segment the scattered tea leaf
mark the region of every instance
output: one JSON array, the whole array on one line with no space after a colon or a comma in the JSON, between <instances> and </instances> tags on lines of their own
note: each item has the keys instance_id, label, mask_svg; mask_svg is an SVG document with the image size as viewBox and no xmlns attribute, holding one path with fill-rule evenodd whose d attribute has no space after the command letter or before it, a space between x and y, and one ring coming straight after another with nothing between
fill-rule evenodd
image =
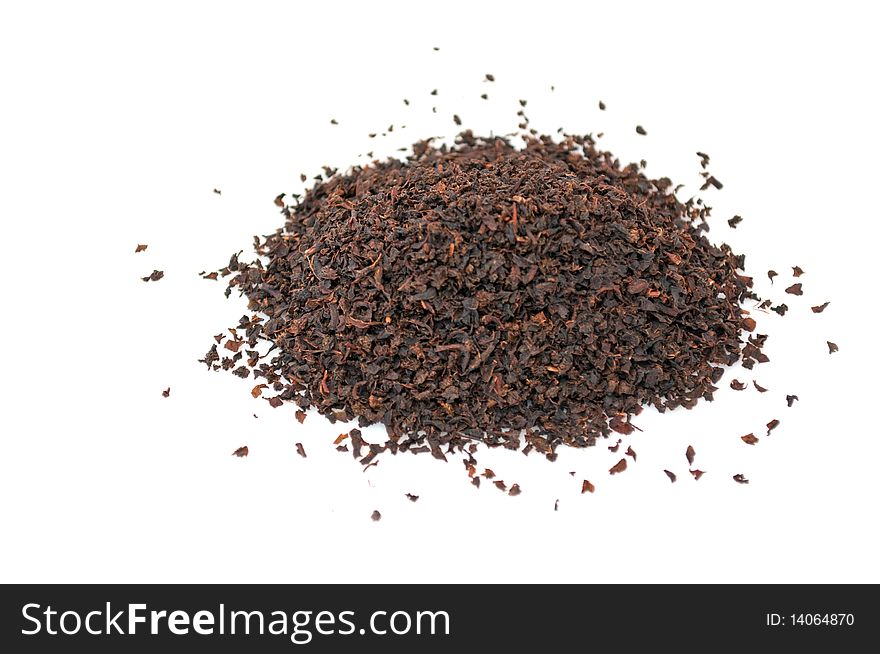
<instances>
[{"instance_id":1,"label":"scattered tea leaf","mask_svg":"<svg viewBox=\"0 0 880 654\"><path fill-rule=\"evenodd\" d=\"M410 501L414 503L418 501L420 496L409 493L404 494Z\"/></svg>"},{"instance_id":2,"label":"scattered tea leaf","mask_svg":"<svg viewBox=\"0 0 880 654\"><path fill-rule=\"evenodd\" d=\"M804 274L804 270L802 269L798 266L793 266L792 268L793 272L793 276L797 278Z\"/></svg>"},{"instance_id":3,"label":"scattered tea leaf","mask_svg":"<svg viewBox=\"0 0 880 654\"><path fill-rule=\"evenodd\" d=\"M671 483L675 483L677 479L677 476L672 472L668 470L664 469L663 471L667 476L669 479Z\"/></svg>"},{"instance_id":4,"label":"scattered tea leaf","mask_svg":"<svg viewBox=\"0 0 880 654\"><path fill-rule=\"evenodd\" d=\"M145 282L155 282L161 280L164 276L164 271L154 270L150 275L140 278Z\"/></svg>"},{"instance_id":5,"label":"scattered tea leaf","mask_svg":"<svg viewBox=\"0 0 880 654\"><path fill-rule=\"evenodd\" d=\"M585 479L582 483L582 488L581 493L583 494L588 492L592 494L595 490L595 486L590 481Z\"/></svg>"},{"instance_id":6,"label":"scattered tea leaf","mask_svg":"<svg viewBox=\"0 0 880 654\"><path fill-rule=\"evenodd\" d=\"M745 443L749 445L753 445L757 444L760 440L752 433L750 433L745 435L741 436L741 440Z\"/></svg>"},{"instance_id":7,"label":"scattered tea leaf","mask_svg":"<svg viewBox=\"0 0 880 654\"><path fill-rule=\"evenodd\" d=\"M747 388L747 384L743 383L736 379L735 379L730 382L730 387L734 390L741 391Z\"/></svg>"},{"instance_id":8,"label":"scattered tea leaf","mask_svg":"<svg viewBox=\"0 0 880 654\"><path fill-rule=\"evenodd\" d=\"M516 496L520 494L521 494L521 490L520 486L516 483L514 483L511 487L508 492L508 495L512 496Z\"/></svg>"},{"instance_id":9,"label":"scattered tea leaf","mask_svg":"<svg viewBox=\"0 0 880 654\"><path fill-rule=\"evenodd\" d=\"M829 306L830 302L825 302L823 304L811 307L812 312L817 314L821 313Z\"/></svg>"},{"instance_id":10,"label":"scattered tea leaf","mask_svg":"<svg viewBox=\"0 0 880 654\"><path fill-rule=\"evenodd\" d=\"M242 457L244 457L248 456L249 451L247 446L242 446L237 449L233 452L233 456Z\"/></svg>"},{"instance_id":11,"label":"scattered tea leaf","mask_svg":"<svg viewBox=\"0 0 880 654\"><path fill-rule=\"evenodd\" d=\"M170 395L171 390L170 387L169 387L162 391L162 395L164 398L168 398Z\"/></svg>"},{"instance_id":12,"label":"scattered tea leaf","mask_svg":"<svg viewBox=\"0 0 880 654\"><path fill-rule=\"evenodd\" d=\"M688 471L693 475L694 479L698 481L705 473L706 472L698 469L692 469Z\"/></svg>"},{"instance_id":13,"label":"scattered tea leaf","mask_svg":"<svg viewBox=\"0 0 880 654\"><path fill-rule=\"evenodd\" d=\"M738 483L741 484L748 484L749 480L742 474L737 474L733 475L733 480Z\"/></svg>"},{"instance_id":14,"label":"scattered tea leaf","mask_svg":"<svg viewBox=\"0 0 880 654\"><path fill-rule=\"evenodd\" d=\"M792 407L794 402L800 399L798 397L797 395L786 395L786 399L787 405L788 407Z\"/></svg>"},{"instance_id":15,"label":"scattered tea leaf","mask_svg":"<svg viewBox=\"0 0 880 654\"><path fill-rule=\"evenodd\" d=\"M826 341L828 347L829 353L830 355L839 351L839 348L837 344L830 341Z\"/></svg>"},{"instance_id":16,"label":"scattered tea leaf","mask_svg":"<svg viewBox=\"0 0 880 654\"><path fill-rule=\"evenodd\" d=\"M637 125L635 129L636 133L640 135L646 135L647 133L645 129L640 125Z\"/></svg>"},{"instance_id":17,"label":"scattered tea leaf","mask_svg":"<svg viewBox=\"0 0 880 654\"><path fill-rule=\"evenodd\" d=\"M147 244L137 244L136 246L135 253L139 253L147 250L148 246Z\"/></svg>"},{"instance_id":18,"label":"scattered tea leaf","mask_svg":"<svg viewBox=\"0 0 880 654\"><path fill-rule=\"evenodd\" d=\"M786 293L798 296L802 296L803 294L802 287L802 283L796 283L784 289Z\"/></svg>"},{"instance_id":19,"label":"scattered tea leaf","mask_svg":"<svg viewBox=\"0 0 880 654\"><path fill-rule=\"evenodd\" d=\"M769 436L771 432L772 431L777 427L779 426L780 422L781 421L777 419L773 419L767 423L767 434L765 435Z\"/></svg>"},{"instance_id":20,"label":"scattered tea leaf","mask_svg":"<svg viewBox=\"0 0 880 654\"><path fill-rule=\"evenodd\" d=\"M742 221L743 220L741 216L737 215L736 215L727 221L730 227L735 229Z\"/></svg>"},{"instance_id":21,"label":"scattered tea leaf","mask_svg":"<svg viewBox=\"0 0 880 654\"><path fill-rule=\"evenodd\" d=\"M626 460L622 458L621 460L609 469L609 473L612 475L623 472L627 469L627 464Z\"/></svg>"},{"instance_id":22,"label":"scattered tea leaf","mask_svg":"<svg viewBox=\"0 0 880 654\"><path fill-rule=\"evenodd\" d=\"M686 450L686 458L690 467L692 465L695 459L695 451L693 447L689 445Z\"/></svg>"},{"instance_id":23,"label":"scattered tea leaf","mask_svg":"<svg viewBox=\"0 0 880 654\"><path fill-rule=\"evenodd\" d=\"M753 380L753 384L757 391L761 393L765 393L768 389L764 387L757 383L757 381Z\"/></svg>"},{"instance_id":24,"label":"scattered tea leaf","mask_svg":"<svg viewBox=\"0 0 880 654\"><path fill-rule=\"evenodd\" d=\"M381 513L377 510L374 510L371 515L371 520L375 522L376 522L380 521L382 517Z\"/></svg>"},{"instance_id":25,"label":"scattered tea leaf","mask_svg":"<svg viewBox=\"0 0 880 654\"><path fill-rule=\"evenodd\" d=\"M629 456L633 458L634 462L637 460L637 455L635 451L633 450L631 446L629 446L625 452L625 455Z\"/></svg>"}]
</instances>

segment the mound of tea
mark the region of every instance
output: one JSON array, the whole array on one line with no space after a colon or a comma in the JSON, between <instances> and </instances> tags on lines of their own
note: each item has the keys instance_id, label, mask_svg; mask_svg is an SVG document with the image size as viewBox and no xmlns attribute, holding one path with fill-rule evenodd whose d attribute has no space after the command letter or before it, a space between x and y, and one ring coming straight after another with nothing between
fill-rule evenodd
<instances>
[{"instance_id":1,"label":"mound of tea","mask_svg":"<svg viewBox=\"0 0 880 654\"><path fill-rule=\"evenodd\" d=\"M741 343L741 333L755 327L739 304L751 294L751 280L737 272L744 262L726 246L715 246L705 237L707 209L698 201L679 202L669 179L649 180L637 165L621 166L612 154L600 151L591 137L527 137L520 149L504 138L478 138L464 131L452 146L419 142L408 159L378 162L321 180L294 206L277 199L287 222L276 233L255 242L260 259L246 265L234 257L224 274L231 274L230 286L248 296L251 311L223 346L232 353L221 361L215 344L204 362L262 382L252 390L276 406L290 400L303 409L313 406L332 420L358 418L361 425L383 423L390 440L371 451L430 451L439 457L472 441L538 450L550 456L558 445L590 446L600 434L632 432L630 417L647 404L658 408L691 407L701 398L711 399L725 366L764 360L761 336ZM271 353L261 356L256 347L264 339L271 342Z\"/></svg>"}]
</instances>

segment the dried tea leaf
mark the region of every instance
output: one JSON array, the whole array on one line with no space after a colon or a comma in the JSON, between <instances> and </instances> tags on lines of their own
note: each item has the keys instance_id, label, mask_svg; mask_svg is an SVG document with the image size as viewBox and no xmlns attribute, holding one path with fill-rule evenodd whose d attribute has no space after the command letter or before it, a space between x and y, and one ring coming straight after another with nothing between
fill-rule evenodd
<instances>
[{"instance_id":1,"label":"dried tea leaf","mask_svg":"<svg viewBox=\"0 0 880 654\"><path fill-rule=\"evenodd\" d=\"M346 439L349 437L347 433L340 433L333 442L334 445L337 445L341 443Z\"/></svg>"},{"instance_id":2,"label":"dried tea leaf","mask_svg":"<svg viewBox=\"0 0 880 654\"><path fill-rule=\"evenodd\" d=\"M771 307L771 309L769 310L776 312L779 316L784 316L788 309L787 305L783 303L776 307Z\"/></svg>"},{"instance_id":3,"label":"dried tea leaf","mask_svg":"<svg viewBox=\"0 0 880 654\"><path fill-rule=\"evenodd\" d=\"M150 275L140 278L145 282L155 282L161 280L164 276L164 271L154 270Z\"/></svg>"},{"instance_id":4,"label":"dried tea leaf","mask_svg":"<svg viewBox=\"0 0 880 654\"><path fill-rule=\"evenodd\" d=\"M621 460L609 469L609 473L612 475L623 472L627 469L627 464L626 460L622 458Z\"/></svg>"},{"instance_id":5,"label":"dried tea leaf","mask_svg":"<svg viewBox=\"0 0 880 654\"><path fill-rule=\"evenodd\" d=\"M742 325L745 330L749 332L753 332L756 327L756 322L752 317L747 317L742 320Z\"/></svg>"},{"instance_id":6,"label":"dried tea leaf","mask_svg":"<svg viewBox=\"0 0 880 654\"><path fill-rule=\"evenodd\" d=\"M754 380L753 379L753 384L757 391L761 393L767 392L768 389L764 387L759 384Z\"/></svg>"},{"instance_id":7,"label":"dried tea leaf","mask_svg":"<svg viewBox=\"0 0 880 654\"><path fill-rule=\"evenodd\" d=\"M559 501L557 498L554 503L554 511L558 511L559 505Z\"/></svg>"},{"instance_id":8,"label":"dried tea leaf","mask_svg":"<svg viewBox=\"0 0 880 654\"><path fill-rule=\"evenodd\" d=\"M516 483L514 483L508 492L508 495L512 496L516 496L520 494L521 494L521 490L520 486Z\"/></svg>"},{"instance_id":9,"label":"dried tea leaf","mask_svg":"<svg viewBox=\"0 0 880 654\"><path fill-rule=\"evenodd\" d=\"M667 476L669 479L671 483L675 483L677 479L677 476L672 472L668 470L664 469L663 471Z\"/></svg>"},{"instance_id":10,"label":"dried tea leaf","mask_svg":"<svg viewBox=\"0 0 880 654\"><path fill-rule=\"evenodd\" d=\"M823 312L830 304L830 302L825 302L823 304L811 307L811 311L814 313L818 314Z\"/></svg>"},{"instance_id":11,"label":"dried tea leaf","mask_svg":"<svg viewBox=\"0 0 880 654\"><path fill-rule=\"evenodd\" d=\"M767 423L767 434L765 435L769 436L772 430L779 426L780 422L781 421L777 419L773 419Z\"/></svg>"},{"instance_id":12,"label":"dried tea leaf","mask_svg":"<svg viewBox=\"0 0 880 654\"><path fill-rule=\"evenodd\" d=\"M303 424L306 418L306 414L305 412L301 410L297 410L296 412L295 410L295 417L297 421L301 424Z\"/></svg>"},{"instance_id":13,"label":"dried tea leaf","mask_svg":"<svg viewBox=\"0 0 880 654\"><path fill-rule=\"evenodd\" d=\"M738 483L741 484L748 484L749 480L742 474L737 474L733 475L733 480Z\"/></svg>"},{"instance_id":14,"label":"dried tea leaf","mask_svg":"<svg viewBox=\"0 0 880 654\"><path fill-rule=\"evenodd\" d=\"M137 244L136 246L135 253L139 253L147 250L148 246L147 244Z\"/></svg>"},{"instance_id":15,"label":"dried tea leaf","mask_svg":"<svg viewBox=\"0 0 880 654\"><path fill-rule=\"evenodd\" d=\"M487 73L485 76L485 80L490 82L494 82L495 80L495 78L493 74Z\"/></svg>"},{"instance_id":16,"label":"dried tea leaf","mask_svg":"<svg viewBox=\"0 0 880 654\"><path fill-rule=\"evenodd\" d=\"M793 276L796 278L801 276L805 272L798 266L793 266L792 268L793 272Z\"/></svg>"},{"instance_id":17,"label":"dried tea leaf","mask_svg":"<svg viewBox=\"0 0 880 654\"><path fill-rule=\"evenodd\" d=\"M255 398L259 398L262 393L262 389L268 388L267 384L262 383L253 387L251 391L251 395Z\"/></svg>"},{"instance_id":18,"label":"dried tea leaf","mask_svg":"<svg viewBox=\"0 0 880 654\"><path fill-rule=\"evenodd\" d=\"M214 188L212 192L218 195L221 195L222 193L220 189Z\"/></svg>"},{"instance_id":19,"label":"dried tea leaf","mask_svg":"<svg viewBox=\"0 0 880 654\"><path fill-rule=\"evenodd\" d=\"M777 272L773 270L769 270L767 274L772 284L774 276L778 276Z\"/></svg>"},{"instance_id":20,"label":"dried tea leaf","mask_svg":"<svg viewBox=\"0 0 880 654\"><path fill-rule=\"evenodd\" d=\"M496 476L493 470L486 468L482 474L482 476L486 478L487 479L492 479Z\"/></svg>"},{"instance_id":21,"label":"dried tea leaf","mask_svg":"<svg viewBox=\"0 0 880 654\"><path fill-rule=\"evenodd\" d=\"M633 458L634 462L637 460L637 455L635 451L633 450L631 446L629 446L624 454Z\"/></svg>"},{"instance_id":22,"label":"dried tea leaf","mask_svg":"<svg viewBox=\"0 0 880 654\"><path fill-rule=\"evenodd\" d=\"M410 501L414 503L418 501L420 496L409 493L404 494Z\"/></svg>"},{"instance_id":23,"label":"dried tea leaf","mask_svg":"<svg viewBox=\"0 0 880 654\"><path fill-rule=\"evenodd\" d=\"M788 407L792 407L794 402L800 399L798 397L797 395L786 395L786 399L787 405Z\"/></svg>"},{"instance_id":24,"label":"dried tea leaf","mask_svg":"<svg viewBox=\"0 0 880 654\"><path fill-rule=\"evenodd\" d=\"M376 522L380 521L382 517L381 513L377 510L374 510L371 515L371 520L375 522Z\"/></svg>"},{"instance_id":25,"label":"dried tea leaf","mask_svg":"<svg viewBox=\"0 0 880 654\"><path fill-rule=\"evenodd\" d=\"M727 221L730 227L735 229L742 221L743 220L741 216L737 215L736 215Z\"/></svg>"},{"instance_id":26,"label":"dried tea leaf","mask_svg":"<svg viewBox=\"0 0 880 654\"><path fill-rule=\"evenodd\" d=\"M698 481L705 473L706 472L698 469L692 469L688 471L693 475L694 479Z\"/></svg>"},{"instance_id":27,"label":"dried tea leaf","mask_svg":"<svg viewBox=\"0 0 880 654\"><path fill-rule=\"evenodd\" d=\"M481 479L479 476L475 476L471 478L471 483L478 488L480 487Z\"/></svg>"},{"instance_id":28,"label":"dried tea leaf","mask_svg":"<svg viewBox=\"0 0 880 654\"><path fill-rule=\"evenodd\" d=\"M585 479L582 483L582 488L581 493L583 494L588 492L592 494L595 490L595 486L590 481Z\"/></svg>"},{"instance_id":29,"label":"dried tea leaf","mask_svg":"<svg viewBox=\"0 0 880 654\"><path fill-rule=\"evenodd\" d=\"M276 397L266 398L271 407L275 408L279 408L283 405L283 401L280 397L274 396Z\"/></svg>"},{"instance_id":30,"label":"dried tea leaf","mask_svg":"<svg viewBox=\"0 0 880 654\"><path fill-rule=\"evenodd\" d=\"M750 433L745 435L741 436L741 440L745 443L749 445L753 445L757 444L760 440L752 433Z\"/></svg>"},{"instance_id":31,"label":"dried tea leaf","mask_svg":"<svg viewBox=\"0 0 880 654\"><path fill-rule=\"evenodd\" d=\"M284 193L280 193L274 200L274 204L279 207L284 208L286 204L284 200L284 198L286 194Z\"/></svg>"},{"instance_id":32,"label":"dried tea leaf","mask_svg":"<svg viewBox=\"0 0 880 654\"><path fill-rule=\"evenodd\" d=\"M233 452L233 456L242 457L244 457L248 456L249 451L247 446L242 446L237 449Z\"/></svg>"},{"instance_id":33,"label":"dried tea leaf","mask_svg":"<svg viewBox=\"0 0 880 654\"><path fill-rule=\"evenodd\" d=\"M308 458L307 457L303 444L299 442L295 443L297 453L304 458Z\"/></svg>"},{"instance_id":34,"label":"dried tea leaf","mask_svg":"<svg viewBox=\"0 0 880 654\"><path fill-rule=\"evenodd\" d=\"M743 383L736 379L735 379L730 382L730 387L734 390L741 391L747 388L747 384Z\"/></svg>"},{"instance_id":35,"label":"dried tea leaf","mask_svg":"<svg viewBox=\"0 0 880 654\"><path fill-rule=\"evenodd\" d=\"M608 446L608 450L612 452L612 453L616 453L621 445L622 441L621 439L618 439L616 443L612 446Z\"/></svg>"},{"instance_id":36,"label":"dried tea leaf","mask_svg":"<svg viewBox=\"0 0 880 654\"><path fill-rule=\"evenodd\" d=\"M646 135L647 133L645 129L640 125L637 125L635 129L636 133L640 135Z\"/></svg>"},{"instance_id":37,"label":"dried tea leaf","mask_svg":"<svg viewBox=\"0 0 880 654\"><path fill-rule=\"evenodd\" d=\"M497 488L502 491L506 491L507 489L505 482L502 480L498 480L493 482L493 483L496 487Z\"/></svg>"},{"instance_id":38,"label":"dried tea leaf","mask_svg":"<svg viewBox=\"0 0 880 654\"><path fill-rule=\"evenodd\" d=\"M838 345L830 341L826 341L828 346L829 354L831 354L835 353L839 351Z\"/></svg>"},{"instance_id":39,"label":"dried tea leaf","mask_svg":"<svg viewBox=\"0 0 880 654\"><path fill-rule=\"evenodd\" d=\"M798 296L802 296L803 294L802 287L802 283L796 283L784 289L786 293Z\"/></svg>"},{"instance_id":40,"label":"dried tea leaf","mask_svg":"<svg viewBox=\"0 0 880 654\"><path fill-rule=\"evenodd\" d=\"M695 459L695 451L693 447L689 445L686 450L686 458L690 467L692 465Z\"/></svg>"}]
</instances>

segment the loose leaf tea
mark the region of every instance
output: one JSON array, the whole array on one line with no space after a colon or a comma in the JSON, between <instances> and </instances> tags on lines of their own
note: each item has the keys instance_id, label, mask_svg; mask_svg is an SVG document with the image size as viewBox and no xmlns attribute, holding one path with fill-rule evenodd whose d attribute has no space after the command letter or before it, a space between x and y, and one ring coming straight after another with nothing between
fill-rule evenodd
<instances>
[{"instance_id":1,"label":"loose leaf tea","mask_svg":"<svg viewBox=\"0 0 880 654\"><path fill-rule=\"evenodd\" d=\"M767 392L768 389L760 385L757 381L753 380L753 384L755 388L758 392L763 393Z\"/></svg>"},{"instance_id":2,"label":"loose leaf tea","mask_svg":"<svg viewBox=\"0 0 880 654\"><path fill-rule=\"evenodd\" d=\"M303 196L276 196L285 223L271 235L255 239L256 260L246 263L236 254L219 274L229 278L227 291L245 295L249 309L223 347L233 355L221 357L216 343L202 361L208 366L261 381L252 391L275 407L292 402L300 423L311 406L332 422L357 420L360 427L381 423L387 430L386 442L366 443L357 428L350 432L352 457L368 467L381 452L429 452L440 460L477 442L513 449L528 448L553 459L559 446L586 447L614 432L627 435L637 429L631 419L648 405L662 412L711 400L725 369L741 360L747 368L766 361L761 335L742 339L757 326L741 304L754 296L751 278L742 274L745 258L706 238L707 207L699 200L678 201L671 179L648 179L639 164L621 165L615 156L599 149L593 136L524 134L522 148L503 137L478 137L465 130L451 144L415 143L410 156L351 167L345 174L329 168ZM609 471L613 475L626 469L625 457ZM721 182L706 174L707 183L721 189ZM264 355L256 347L264 341L271 347Z\"/></svg>"},{"instance_id":3,"label":"loose leaf tea","mask_svg":"<svg viewBox=\"0 0 880 654\"><path fill-rule=\"evenodd\" d=\"M405 493L406 497L412 502L414 503L418 501L420 496L409 493Z\"/></svg>"},{"instance_id":4,"label":"loose leaf tea","mask_svg":"<svg viewBox=\"0 0 880 654\"><path fill-rule=\"evenodd\" d=\"M137 244L136 246L135 253L139 253L147 250L148 246L147 244Z\"/></svg>"},{"instance_id":5,"label":"loose leaf tea","mask_svg":"<svg viewBox=\"0 0 880 654\"><path fill-rule=\"evenodd\" d=\"M508 492L508 495L512 496L516 496L520 494L521 490L520 486L516 483L514 483L511 487Z\"/></svg>"},{"instance_id":6,"label":"loose leaf tea","mask_svg":"<svg viewBox=\"0 0 880 654\"><path fill-rule=\"evenodd\" d=\"M772 419L771 421L767 423L767 434L765 435L769 436L772 430L779 426L780 422L780 420L776 419Z\"/></svg>"},{"instance_id":7,"label":"loose leaf tea","mask_svg":"<svg viewBox=\"0 0 880 654\"><path fill-rule=\"evenodd\" d=\"M677 479L677 477L673 472L664 469L664 473L666 474L669 479L671 483L675 483Z\"/></svg>"},{"instance_id":8,"label":"loose leaf tea","mask_svg":"<svg viewBox=\"0 0 880 654\"><path fill-rule=\"evenodd\" d=\"M805 271L798 266L793 266L792 268L793 272L793 276L796 278L801 276Z\"/></svg>"},{"instance_id":9,"label":"loose leaf tea","mask_svg":"<svg viewBox=\"0 0 880 654\"><path fill-rule=\"evenodd\" d=\"M588 492L592 494L595 490L595 486L588 480L583 480L581 493L583 494Z\"/></svg>"},{"instance_id":10,"label":"loose leaf tea","mask_svg":"<svg viewBox=\"0 0 880 654\"><path fill-rule=\"evenodd\" d=\"M771 282L772 285L773 281L773 278L779 274L777 272L773 270L769 270L767 274Z\"/></svg>"},{"instance_id":11,"label":"loose leaf tea","mask_svg":"<svg viewBox=\"0 0 880 654\"><path fill-rule=\"evenodd\" d=\"M706 472L698 469L692 469L688 471L693 475L693 476L696 481L698 481L705 473Z\"/></svg>"},{"instance_id":12,"label":"loose leaf tea","mask_svg":"<svg viewBox=\"0 0 880 654\"><path fill-rule=\"evenodd\" d=\"M747 388L747 384L734 379L730 383L730 387L734 390L741 391Z\"/></svg>"},{"instance_id":13,"label":"loose leaf tea","mask_svg":"<svg viewBox=\"0 0 880 654\"><path fill-rule=\"evenodd\" d=\"M304 458L308 458L304 448L303 444L299 442L298 441L295 445L297 453Z\"/></svg>"},{"instance_id":14,"label":"loose leaf tea","mask_svg":"<svg viewBox=\"0 0 880 654\"><path fill-rule=\"evenodd\" d=\"M374 510L371 515L371 520L375 522L376 522L380 521L382 517L380 512L378 510Z\"/></svg>"},{"instance_id":15,"label":"loose leaf tea","mask_svg":"<svg viewBox=\"0 0 880 654\"><path fill-rule=\"evenodd\" d=\"M695 459L695 449L689 444L686 451L686 458L690 467L692 465Z\"/></svg>"},{"instance_id":16,"label":"loose leaf tea","mask_svg":"<svg viewBox=\"0 0 880 654\"><path fill-rule=\"evenodd\" d=\"M162 391L162 395L164 398L168 398L170 395L171 391L170 387L169 387Z\"/></svg>"},{"instance_id":17,"label":"loose leaf tea","mask_svg":"<svg viewBox=\"0 0 880 654\"><path fill-rule=\"evenodd\" d=\"M826 302L820 305L811 307L811 311L817 314L821 313L829 306L830 302Z\"/></svg>"},{"instance_id":18,"label":"loose leaf tea","mask_svg":"<svg viewBox=\"0 0 880 654\"><path fill-rule=\"evenodd\" d=\"M753 445L757 444L760 440L752 433L741 436L742 441L749 445Z\"/></svg>"},{"instance_id":19,"label":"loose leaf tea","mask_svg":"<svg viewBox=\"0 0 880 654\"><path fill-rule=\"evenodd\" d=\"M145 282L155 282L161 280L164 276L164 271L154 270L150 275L140 278Z\"/></svg>"},{"instance_id":20,"label":"loose leaf tea","mask_svg":"<svg viewBox=\"0 0 880 654\"><path fill-rule=\"evenodd\" d=\"M736 228L738 224L742 222L742 217L738 215L736 215L727 221L729 226L732 228Z\"/></svg>"},{"instance_id":21,"label":"loose leaf tea","mask_svg":"<svg viewBox=\"0 0 880 654\"><path fill-rule=\"evenodd\" d=\"M625 454L628 456L632 457L634 462L637 461L637 453L633 450L631 446L629 446L626 451Z\"/></svg>"},{"instance_id":22,"label":"loose leaf tea","mask_svg":"<svg viewBox=\"0 0 880 654\"><path fill-rule=\"evenodd\" d=\"M786 293L798 296L802 296L803 294L802 287L802 283L796 283L784 289Z\"/></svg>"},{"instance_id":23,"label":"loose leaf tea","mask_svg":"<svg viewBox=\"0 0 880 654\"><path fill-rule=\"evenodd\" d=\"M827 341L828 350L830 355L839 351L839 349L838 345L830 341Z\"/></svg>"},{"instance_id":24,"label":"loose leaf tea","mask_svg":"<svg viewBox=\"0 0 880 654\"><path fill-rule=\"evenodd\" d=\"M799 400L798 396L796 395L786 395L786 399L787 405L788 407L792 407L794 402Z\"/></svg>"},{"instance_id":25,"label":"loose leaf tea","mask_svg":"<svg viewBox=\"0 0 880 654\"><path fill-rule=\"evenodd\" d=\"M637 125L635 129L636 133L640 135L646 135L647 133L645 129L640 125Z\"/></svg>"},{"instance_id":26,"label":"loose leaf tea","mask_svg":"<svg viewBox=\"0 0 880 654\"><path fill-rule=\"evenodd\" d=\"M748 484L749 480L742 474L736 474L734 475L733 476L733 480L741 484Z\"/></svg>"},{"instance_id":27,"label":"loose leaf tea","mask_svg":"<svg viewBox=\"0 0 880 654\"><path fill-rule=\"evenodd\" d=\"M247 446L242 446L237 449L233 452L233 456L242 457L244 457L248 456L249 451Z\"/></svg>"}]
</instances>

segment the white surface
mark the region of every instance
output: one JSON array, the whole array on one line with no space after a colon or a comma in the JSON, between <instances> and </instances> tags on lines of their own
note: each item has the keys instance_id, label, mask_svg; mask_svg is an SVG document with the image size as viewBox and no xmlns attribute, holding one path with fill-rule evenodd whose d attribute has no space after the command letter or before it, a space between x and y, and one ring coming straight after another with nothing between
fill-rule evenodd
<instances>
[{"instance_id":1,"label":"white surface","mask_svg":"<svg viewBox=\"0 0 880 654\"><path fill-rule=\"evenodd\" d=\"M862 2L743 4L716 10L700 2L662 10L657 3L528 3L387 4L268 3L55 3L5 3L0 13L0 206L5 254L3 332L0 581L411 581L878 581L876 370L877 129L875 18ZM325 163L344 168L369 148L384 153L431 134L454 134L453 112L478 132L513 130L520 96L538 129L607 132L602 143L625 160L648 159L648 173L699 187L697 149L711 154L711 170L726 186L704 194L715 208L712 236L747 254L747 268L765 293L767 268L780 271L772 297L791 306L788 316L758 315L771 361L753 375L772 392L730 391L729 379L752 380L747 371L726 373L715 403L664 415L644 413L630 442L640 457L625 473L610 478L607 469L621 457L606 450L562 451L556 464L510 452L480 452L477 459L524 493L511 499L489 484L473 489L459 460L386 456L367 472L330 444L342 429L313 414L300 427L290 406L274 410L248 393L253 384L197 364L217 334L245 312L241 299L224 300L221 284L198 278L282 223L272 198L300 190L299 173L316 174ZM793 264L805 268L803 298L783 295ZM776 417L782 425L751 448L738 439ZM684 451L692 443L705 476L697 483L688 475ZM167 274L158 284L138 280L156 267ZM735 212L745 219L735 232L724 223ZM579 494L584 477L596 484L595 494ZM828 300L832 305L820 316L807 308ZM742 472L752 484L737 486L730 475ZM837 341L841 352L829 357L825 340ZM671 486L661 469L676 471L680 481ZM366 138L395 124L390 138ZM296 456L296 441L304 443L309 459ZM246 443L248 459L229 456ZM788 409L787 392L802 400Z\"/></svg>"}]
</instances>

